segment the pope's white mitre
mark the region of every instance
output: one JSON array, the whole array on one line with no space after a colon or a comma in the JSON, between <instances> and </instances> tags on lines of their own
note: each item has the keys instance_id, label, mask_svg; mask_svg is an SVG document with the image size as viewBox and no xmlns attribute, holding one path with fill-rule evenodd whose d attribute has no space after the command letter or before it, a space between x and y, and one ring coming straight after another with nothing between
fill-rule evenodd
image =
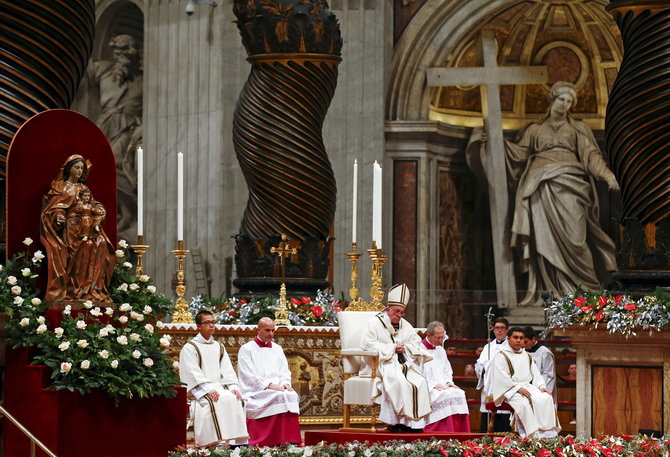
<instances>
[{"instance_id":1,"label":"pope's white mitre","mask_svg":"<svg viewBox=\"0 0 670 457\"><path fill-rule=\"evenodd\" d=\"M389 290L387 304L389 306L400 306L404 308L408 305L410 298L410 292L408 287L404 284L398 284L400 285L395 285Z\"/></svg>"}]
</instances>

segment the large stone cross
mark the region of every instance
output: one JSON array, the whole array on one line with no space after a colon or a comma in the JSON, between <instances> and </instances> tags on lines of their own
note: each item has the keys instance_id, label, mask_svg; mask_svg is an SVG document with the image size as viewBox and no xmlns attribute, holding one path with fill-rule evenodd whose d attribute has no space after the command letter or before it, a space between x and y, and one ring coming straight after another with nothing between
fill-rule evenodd
<instances>
[{"instance_id":1,"label":"large stone cross","mask_svg":"<svg viewBox=\"0 0 670 457\"><path fill-rule=\"evenodd\" d=\"M484 67L456 68L428 68L427 73L428 86L467 85L480 85L482 111L486 136L486 165L489 194L498 305L515 305L517 301L513 258L510 246L509 201L500 98L500 86L544 83L548 81L547 67L539 66L498 67L497 62L494 32L488 30L481 33L481 44L484 63Z\"/></svg>"}]
</instances>

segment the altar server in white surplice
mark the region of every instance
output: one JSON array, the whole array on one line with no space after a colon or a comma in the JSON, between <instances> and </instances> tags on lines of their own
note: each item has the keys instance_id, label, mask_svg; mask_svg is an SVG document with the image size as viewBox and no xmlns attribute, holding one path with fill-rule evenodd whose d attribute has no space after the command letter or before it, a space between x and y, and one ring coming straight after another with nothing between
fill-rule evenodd
<instances>
[{"instance_id":1,"label":"altar server in white surplice","mask_svg":"<svg viewBox=\"0 0 670 457\"><path fill-rule=\"evenodd\" d=\"M426 331L426 337L422 342L425 351L432 356L432 360L425 362L423 368L425 377L428 383L432 411L427 418L424 432L470 432L469 413L466 395L464 391L456 386L453 381L453 370L443 346L444 341L447 337L443 323L436 321L428 323Z\"/></svg>"},{"instance_id":2,"label":"altar server in white surplice","mask_svg":"<svg viewBox=\"0 0 670 457\"><path fill-rule=\"evenodd\" d=\"M248 437L241 392L238 386L238 380L226 350L223 344L212 338L216 329L213 315L206 311L200 311L195 318L199 334L184 345L180 353L180 380L186 385L191 404L190 415L193 426L196 447L221 442L237 445L247 443Z\"/></svg>"},{"instance_id":3,"label":"altar server in white surplice","mask_svg":"<svg viewBox=\"0 0 670 457\"><path fill-rule=\"evenodd\" d=\"M410 295L407 285L395 285L389 290L387 308L371 319L361 337L361 348L377 351L379 355L379 365L372 399L381 405L379 419L389 425L389 431L398 433L405 432L421 432L425 424L425 418L430 412L430 398L426 381L423 375L421 365L431 357L420 349L421 341L414 328L403 317L405 308L409 302Z\"/></svg>"},{"instance_id":4,"label":"altar server in white surplice","mask_svg":"<svg viewBox=\"0 0 670 457\"><path fill-rule=\"evenodd\" d=\"M520 436L525 437L547 438L556 437L561 428L557 417L553 398L546 388L544 380L532 358L524 349L524 333L522 328L514 327L509 331L508 340L510 349L500 351L493 359L490 368L490 386L495 404L499 406L504 401L510 404L515 413L513 418Z\"/></svg>"},{"instance_id":5,"label":"altar server in white surplice","mask_svg":"<svg viewBox=\"0 0 670 457\"><path fill-rule=\"evenodd\" d=\"M249 444L263 446L275 446L286 442L301 444L299 420L299 397L291 385L291 373L282 347L274 342L275 324L270 318L264 317L259 320L255 339L243 345L238 352L238 371L242 392L246 402L247 425L250 437Z\"/></svg>"}]
</instances>

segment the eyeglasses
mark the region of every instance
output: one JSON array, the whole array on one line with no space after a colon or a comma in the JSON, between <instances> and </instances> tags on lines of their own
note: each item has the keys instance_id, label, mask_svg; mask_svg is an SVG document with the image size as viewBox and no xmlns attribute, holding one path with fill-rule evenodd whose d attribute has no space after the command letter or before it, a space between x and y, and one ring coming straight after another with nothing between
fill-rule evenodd
<instances>
[{"instance_id":1,"label":"eyeglasses","mask_svg":"<svg viewBox=\"0 0 670 457\"><path fill-rule=\"evenodd\" d=\"M217 323L213 320L207 320L209 321L204 321L197 325L214 325Z\"/></svg>"}]
</instances>

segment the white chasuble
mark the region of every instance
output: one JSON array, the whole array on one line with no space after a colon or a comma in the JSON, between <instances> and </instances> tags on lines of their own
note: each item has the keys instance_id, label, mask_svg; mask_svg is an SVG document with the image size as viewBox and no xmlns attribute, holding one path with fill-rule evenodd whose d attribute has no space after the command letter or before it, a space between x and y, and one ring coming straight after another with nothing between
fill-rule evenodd
<instances>
[{"instance_id":1,"label":"white chasuble","mask_svg":"<svg viewBox=\"0 0 670 457\"><path fill-rule=\"evenodd\" d=\"M514 420L517 424L520 436L541 437L555 437L561 429L557 416L553 398L549 393L543 392L539 389L546 386L540 372L529 354L523 350L516 352L509 350L504 350L495 355L491 365L491 390L496 406L506 401L514 411ZM530 392L530 399L517 392L520 388L524 388Z\"/></svg>"},{"instance_id":2,"label":"white chasuble","mask_svg":"<svg viewBox=\"0 0 670 457\"><path fill-rule=\"evenodd\" d=\"M184 345L180 353L180 380L186 384L188 393L192 398L190 415L193 423L195 443L198 447L223 441L229 441L233 444L241 444L246 443L248 436L243 405L229 389L238 389L236 376L228 355L223 345L212 338L208 341L199 335ZM219 394L219 400L214 402L207 393L215 389Z\"/></svg>"},{"instance_id":3,"label":"white chasuble","mask_svg":"<svg viewBox=\"0 0 670 457\"><path fill-rule=\"evenodd\" d=\"M420 366L431 357L420 349L421 341L414 328L406 320L401 319L398 330L393 327L386 312L382 312L370 319L366 329L361 336L361 347L366 350L375 350L379 355L379 363L373 396L373 400L381 405L379 419L390 425L400 424L409 426L413 428L422 428L425 424L425 418L430 412L430 398L427 385ZM395 350L397 342L403 344L405 348L404 356L405 362L401 364Z\"/></svg>"},{"instance_id":4,"label":"white chasuble","mask_svg":"<svg viewBox=\"0 0 670 457\"><path fill-rule=\"evenodd\" d=\"M425 362L423 366L424 375L427 381L430 394L431 406L432 410L426 421L427 424L432 424L454 414L469 414L467 399L464 391L456 386L449 387L442 389L437 386L446 387L449 383L453 383L453 370L443 347L439 346L433 346L425 340L423 342L424 350L430 355L432 355L432 360Z\"/></svg>"},{"instance_id":5,"label":"white chasuble","mask_svg":"<svg viewBox=\"0 0 670 457\"><path fill-rule=\"evenodd\" d=\"M282 347L274 342L266 343L270 346L261 347L255 339L243 345L238 352L238 371L240 384L246 403L246 416L250 419L258 419L282 413L289 412L299 414L299 395L294 391L278 391L266 389L269 384L286 385L291 385L291 373Z\"/></svg>"}]
</instances>

